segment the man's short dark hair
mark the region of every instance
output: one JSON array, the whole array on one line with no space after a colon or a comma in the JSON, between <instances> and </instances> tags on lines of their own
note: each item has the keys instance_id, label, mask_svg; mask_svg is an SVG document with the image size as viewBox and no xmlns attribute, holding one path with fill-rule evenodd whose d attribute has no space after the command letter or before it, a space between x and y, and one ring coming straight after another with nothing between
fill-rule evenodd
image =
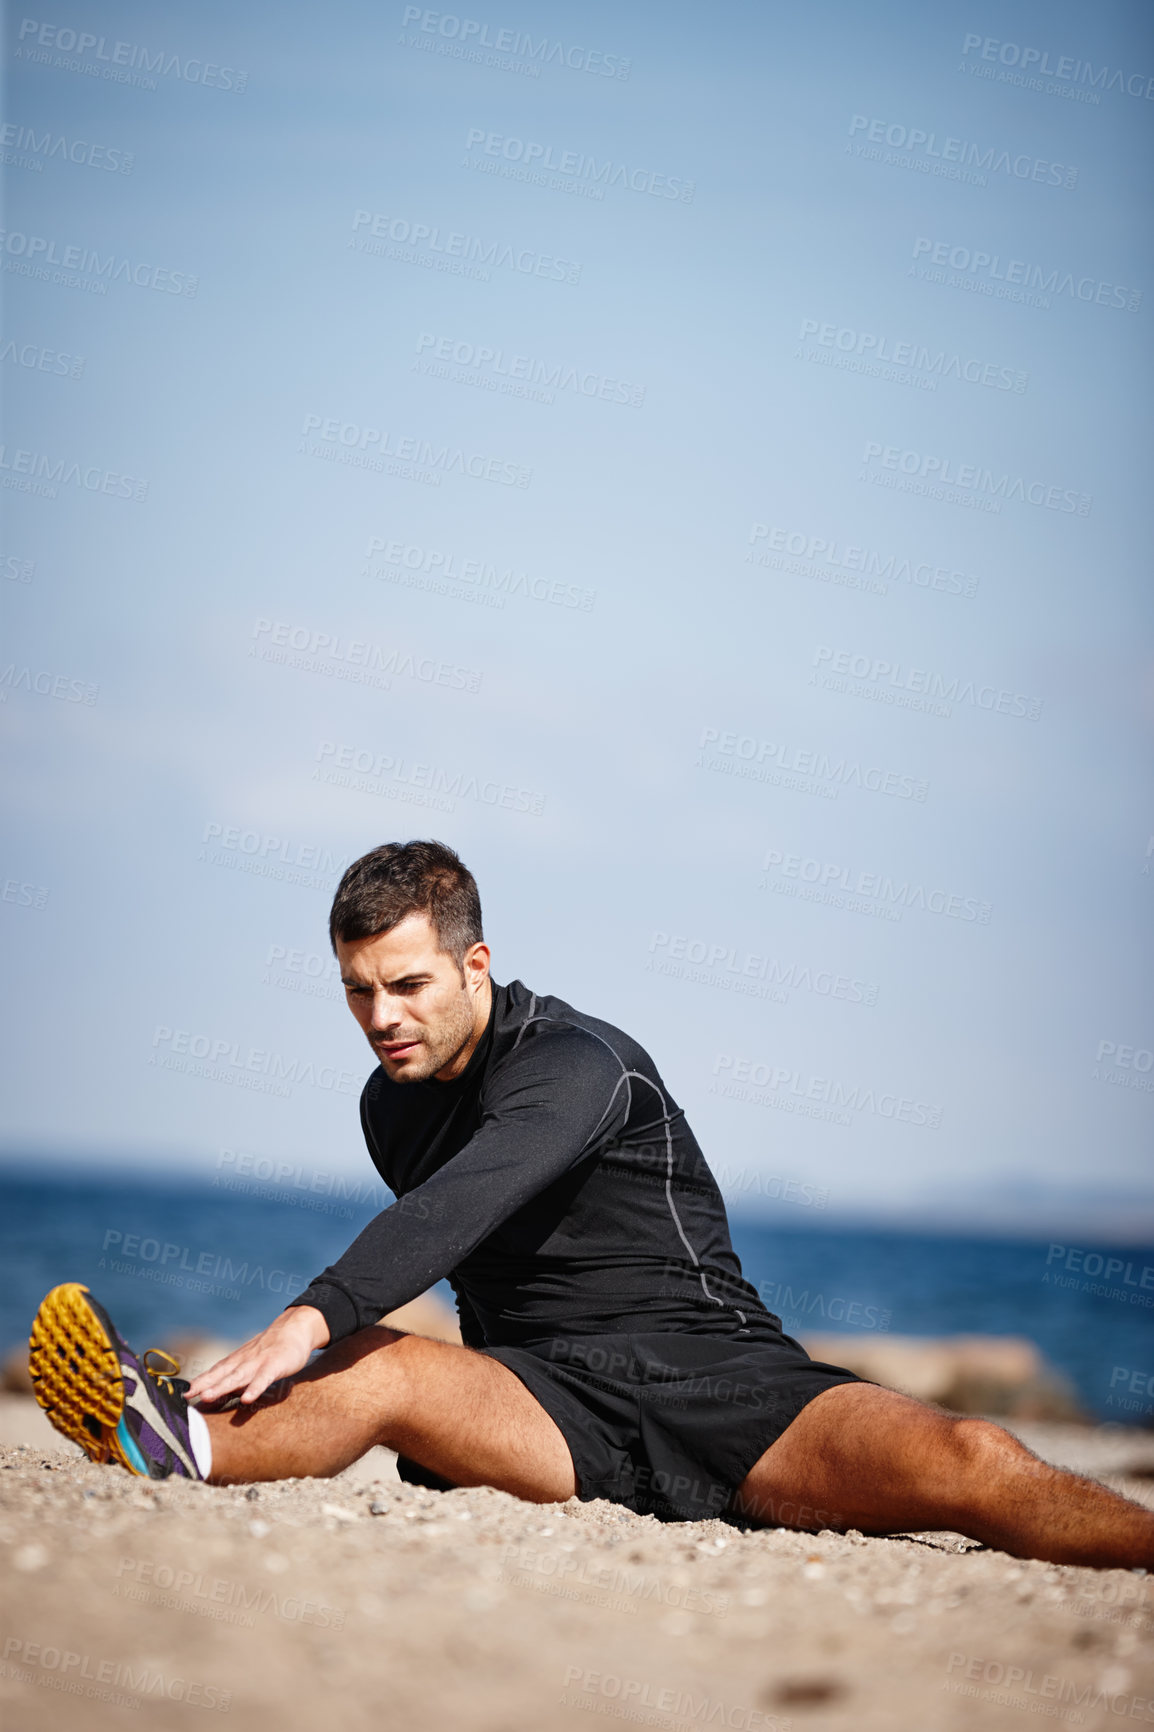
<instances>
[{"instance_id":1,"label":"man's short dark hair","mask_svg":"<svg viewBox=\"0 0 1154 1732\"><path fill-rule=\"evenodd\" d=\"M386 933L412 914L426 914L435 931L439 949L452 957L461 970L466 952L483 938L481 904L475 879L452 849L433 839L380 845L355 861L345 872L338 887L330 914L329 930L334 953L338 939L349 942Z\"/></svg>"}]
</instances>

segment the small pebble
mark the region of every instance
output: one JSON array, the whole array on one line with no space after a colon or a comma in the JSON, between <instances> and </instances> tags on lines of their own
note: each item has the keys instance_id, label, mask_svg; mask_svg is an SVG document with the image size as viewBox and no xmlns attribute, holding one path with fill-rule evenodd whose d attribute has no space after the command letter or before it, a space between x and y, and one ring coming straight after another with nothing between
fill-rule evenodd
<instances>
[{"instance_id":1,"label":"small pebble","mask_svg":"<svg viewBox=\"0 0 1154 1732\"><path fill-rule=\"evenodd\" d=\"M326 1502L321 1505L321 1514L345 1522L355 1522L358 1518L355 1512L334 1504Z\"/></svg>"}]
</instances>

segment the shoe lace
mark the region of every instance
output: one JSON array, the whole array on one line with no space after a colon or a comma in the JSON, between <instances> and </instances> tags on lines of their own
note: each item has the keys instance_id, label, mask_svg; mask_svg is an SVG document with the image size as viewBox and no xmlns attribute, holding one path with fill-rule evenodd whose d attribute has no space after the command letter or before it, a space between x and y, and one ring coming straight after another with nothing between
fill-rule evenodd
<instances>
[{"instance_id":1,"label":"shoe lace","mask_svg":"<svg viewBox=\"0 0 1154 1732\"><path fill-rule=\"evenodd\" d=\"M179 1376L181 1361L163 1349L149 1348L142 1356L141 1363L148 1374L164 1392L170 1395L184 1395L189 1387L189 1380ZM167 1362L160 1365L152 1363L153 1360Z\"/></svg>"}]
</instances>

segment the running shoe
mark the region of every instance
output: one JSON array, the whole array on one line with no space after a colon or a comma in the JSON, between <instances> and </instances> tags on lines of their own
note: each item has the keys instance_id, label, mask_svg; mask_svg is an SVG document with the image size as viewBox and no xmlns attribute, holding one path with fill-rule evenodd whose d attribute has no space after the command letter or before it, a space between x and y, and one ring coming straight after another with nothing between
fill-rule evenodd
<instances>
[{"instance_id":1,"label":"running shoe","mask_svg":"<svg viewBox=\"0 0 1154 1732\"><path fill-rule=\"evenodd\" d=\"M55 1428L97 1462L115 1461L134 1474L156 1480L174 1476L200 1479L190 1438L187 1380L178 1377L179 1362L156 1348L137 1356L118 1333L106 1311L80 1283L65 1283L54 1288L41 1304L31 1331L29 1368L37 1400Z\"/></svg>"}]
</instances>

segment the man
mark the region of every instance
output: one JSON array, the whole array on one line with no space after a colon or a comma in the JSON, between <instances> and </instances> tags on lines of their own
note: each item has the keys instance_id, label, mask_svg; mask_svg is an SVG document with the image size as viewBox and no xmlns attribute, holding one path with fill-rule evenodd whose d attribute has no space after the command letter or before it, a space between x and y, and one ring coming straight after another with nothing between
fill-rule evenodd
<instances>
[{"instance_id":1,"label":"man","mask_svg":"<svg viewBox=\"0 0 1154 1732\"><path fill-rule=\"evenodd\" d=\"M492 984L476 885L456 854L436 841L377 847L344 873L329 924L350 1007L379 1061L361 1096L362 1123L372 1161L398 1198L272 1325L187 1385L130 1350L93 1296L76 1283L53 1289L32 1328L31 1366L38 1397L57 1427L91 1455L156 1478L174 1472L229 1483L337 1473L377 1443L396 1449L404 1476L435 1485L492 1485L534 1502L605 1497L670 1520L734 1513L765 1524L885 1532L951 1528L1019 1556L1114 1568L1154 1564L1154 1515L1094 1482L1048 1467L992 1422L951 1416L807 1357L742 1277L719 1192L694 1137L647 1054L622 1031L522 986ZM457 1293L464 1347L427 1340L377 1322L446 1275Z\"/></svg>"}]
</instances>

